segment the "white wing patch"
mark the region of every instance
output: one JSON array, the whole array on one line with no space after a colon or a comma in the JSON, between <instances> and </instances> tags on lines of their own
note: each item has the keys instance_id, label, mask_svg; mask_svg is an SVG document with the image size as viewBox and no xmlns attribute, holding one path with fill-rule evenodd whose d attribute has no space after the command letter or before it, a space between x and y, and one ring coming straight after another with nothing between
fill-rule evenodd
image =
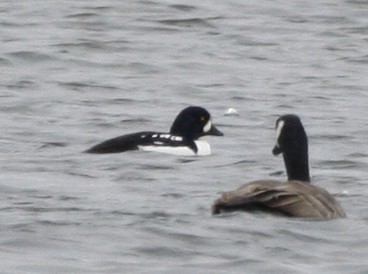
<instances>
[{"instance_id":1,"label":"white wing patch","mask_svg":"<svg viewBox=\"0 0 368 274\"><path fill-rule=\"evenodd\" d=\"M183 141L183 137L179 136L177 136L169 134L154 134L153 133L152 138L166 139L174 141L179 141L177 142ZM146 136L144 135L140 137L142 137L142 138ZM155 143L160 141L154 141ZM163 142L159 142L162 144L163 144Z\"/></svg>"},{"instance_id":2,"label":"white wing patch","mask_svg":"<svg viewBox=\"0 0 368 274\"><path fill-rule=\"evenodd\" d=\"M158 137L161 138L168 139L170 139L171 135L169 134L160 134ZM154 137L156 137L158 136L153 136Z\"/></svg>"},{"instance_id":3,"label":"white wing patch","mask_svg":"<svg viewBox=\"0 0 368 274\"><path fill-rule=\"evenodd\" d=\"M179 136L171 136L170 139L174 141L183 141L183 137Z\"/></svg>"}]
</instances>

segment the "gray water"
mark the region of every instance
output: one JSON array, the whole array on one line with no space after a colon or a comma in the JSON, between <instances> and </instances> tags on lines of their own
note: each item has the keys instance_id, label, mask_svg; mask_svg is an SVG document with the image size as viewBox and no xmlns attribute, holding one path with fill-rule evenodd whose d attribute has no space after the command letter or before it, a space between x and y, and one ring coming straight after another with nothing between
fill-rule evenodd
<instances>
[{"instance_id":1,"label":"gray water","mask_svg":"<svg viewBox=\"0 0 368 274\"><path fill-rule=\"evenodd\" d=\"M191 0L113 1L19 1L0 1L0 108L1 112L0 161L0 273L294 273L368 273L368 187L366 179L368 163L368 76L368 2L364 0L277 1L195 1ZM312 181L334 194L346 210L348 218L326 222L280 218L261 214L235 213L214 217L210 215L210 205L221 191L231 190L248 181L264 178L286 179L282 159L271 154L274 143L274 123L277 116L293 112L301 117L309 137ZM214 122L226 137L206 137L214 152L210 157L186 157L138 152L107 155L83 155L82 151L103 140L127 133L144 130L167 131L178 112L188 105L202 105L210 111ZM237 108L239 116L223 115L228 108Z\"/></svg>"}]
</instances>

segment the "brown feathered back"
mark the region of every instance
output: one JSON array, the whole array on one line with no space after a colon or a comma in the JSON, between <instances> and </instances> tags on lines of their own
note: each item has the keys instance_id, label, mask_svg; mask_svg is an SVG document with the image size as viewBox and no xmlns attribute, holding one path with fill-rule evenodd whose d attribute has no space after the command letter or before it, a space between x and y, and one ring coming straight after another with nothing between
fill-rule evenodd
<instances>
[{"instance_id":1,"label":"brown feathered back","mask_svg":"<svg viewBox=\"0 0 368 274\"><path fill-rule=\"evenodd\" d=\"M281 116L277 119L276 124L277 142L272 152L276 155L282 154L284 161L288 178L288 181L283 183L278 181L270 180L261 180L248 183L233 191L223 193L213 204L212 209L212 214L218 214L224 211L242 210L249 211L253 211L258 210L284 216L295 217L327 219L340 218L346 217L345 212L335 198L324 189L310 183L308 155L308 142L306 133L299 117L295 115L289 114Z\"/></svg>"},{"instance_id":2,"label":"brown feathered back","mask_svg":"<svg viewBox=\"0 0 368 274\"><path fill-rule=\"evenodd\" d=\"M345 213L335 198L322 188L300 181L294 181L282 182L271 180L259 180L248 183L233 191L223 193L213 204L212 209L212 214L218 214L224 211L242 210L249 211L254 211L258 210L291 217L304 217L324 219L342 218L346 216Z\"/></svg>"}]
</instances>

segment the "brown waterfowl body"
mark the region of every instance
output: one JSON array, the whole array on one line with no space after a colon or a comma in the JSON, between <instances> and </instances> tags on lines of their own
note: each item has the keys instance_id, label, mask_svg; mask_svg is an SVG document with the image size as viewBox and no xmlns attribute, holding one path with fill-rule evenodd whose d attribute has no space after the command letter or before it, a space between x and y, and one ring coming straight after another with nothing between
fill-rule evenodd
<instances>
[{"instance_id":1,"label":"brown waterfowl body","mask_svg":"<svg viewBox=\"0 0 368 274\"><path fill-rule=\"evenodd\" d=\"M245 211L261 211L291 217L327 219L341 218L346 217L345 212L335 198L324 189L320 187L310 184L309 168L308 161L308 141L302 124L299 118L294 115L285 115L276 120L277 138L277 143L273 150L273 155L283 154L284 162L286 167L288 178L288 182L282 182L271 180L259 180L248 183L233 191L223 193L213 204L212 209L212 214L218 214L224 211L244 210Z\"/></svg>"}]
</instances>

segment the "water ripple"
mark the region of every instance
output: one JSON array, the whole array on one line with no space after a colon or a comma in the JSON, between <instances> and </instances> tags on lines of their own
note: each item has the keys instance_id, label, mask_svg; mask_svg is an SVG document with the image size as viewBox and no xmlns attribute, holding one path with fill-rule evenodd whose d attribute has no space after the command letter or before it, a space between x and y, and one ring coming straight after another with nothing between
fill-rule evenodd
<instances>
[{"instance_id":1,"label":"water ripple","mask_svg":"<svg viewBox=\"0 0 368 274\"><path fill-rule=\"evenodd\" d=\"M51 55L43 53L32 51L17 51L13 52L7 53L8 56L12 58L15 58L19 60L30 62L37 62L50 61L55 59L55 57Z\"/></svg>"},{"instance_id":2,"label":"water ripple","mask_svg":"<svg viewBox=\"0 0 368 274\"><path fill-rule=\"evenodd\" d=\"M367 141L367 54L366 1L356 0L310 2L304 1L156 1L152 0L124 1L54 1L50 6L41 1L1 1L1 84L1 136L0 209L1 219L0 264L4 273L223 273L367 273L366 258L368 242L367 184L365 180L368 164ZM274 121L278 115L290 112L300 114L311 137L312 179L338 196L349 218L328 222L284 218L240 212L211 217L210 206L217 193L239 186L239 182L267 176L286 178L281 158L275 159L269 151L274 142ZM224 138L204 136L214 150L210 157L180 157L140 152L105 155L89 155L81 152L98 141L130 132L166 129L171 123L174 115L187 105L202 105L210 111L215 123L226 130ZM236 117L222 115L229 107L237 109L240 115Z\"/></svg>"}]
</instances>

